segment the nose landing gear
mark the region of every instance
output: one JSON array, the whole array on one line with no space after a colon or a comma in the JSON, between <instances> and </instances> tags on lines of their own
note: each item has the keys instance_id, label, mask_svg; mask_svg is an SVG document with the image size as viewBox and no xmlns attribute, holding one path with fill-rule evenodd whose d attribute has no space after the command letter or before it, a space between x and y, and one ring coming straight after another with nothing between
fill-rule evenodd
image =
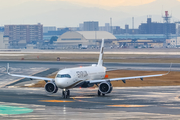
<instances>
[{"instance_id":1,"label":"nose landing gear","mask_svg":"<svg viewBox=\"0 0 180 120\"><path fill-rule=\"evenodd\" d=\"M66 99L67 98L70 96L70 90L63 89L62 93L62 97Z\"/></svg>"}]
</instances>

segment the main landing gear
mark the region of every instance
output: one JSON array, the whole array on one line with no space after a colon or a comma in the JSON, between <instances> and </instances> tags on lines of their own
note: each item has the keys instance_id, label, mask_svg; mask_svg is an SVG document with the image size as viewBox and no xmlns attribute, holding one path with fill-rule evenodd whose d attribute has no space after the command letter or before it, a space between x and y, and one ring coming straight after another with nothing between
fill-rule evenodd
<instances>
[{"instance_id":1,"label":"main landing gear","mask_svg":"<svg viewBox=\"0 0 180 120\"><path fill-rule=\"evenodd\" d=\"M104 96L106 95L102 93L98 90L98 96L101 96L101 93L103 97Z\"/></svg>"},{"instance_id":2,"label":"main landing gear","mask_svg":"<svg viewBox=\"0 0 180 120\"><path fill-rule=\"evenodd\" d=\"M62 93L62 97L66 99L67 98L70 96L70 90L63 89Z\"/></svg>"}]
</instances>

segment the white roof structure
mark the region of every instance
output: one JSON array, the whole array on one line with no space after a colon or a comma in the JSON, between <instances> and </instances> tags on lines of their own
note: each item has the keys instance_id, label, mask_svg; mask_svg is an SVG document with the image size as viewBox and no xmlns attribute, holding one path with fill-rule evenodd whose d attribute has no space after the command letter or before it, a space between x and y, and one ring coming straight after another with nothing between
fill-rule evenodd
<instances>
[{"instance_id":1,"label":"white roof structure","mask_svg":"<svg viewBox=\"0 0 180 120\"><path fill-rule=\"evenodd\" d=\"M106 40L113 40L117 38L112 34L108 32L104 31L69 31L61 35L55 43L63 45L72 45L85 44L83 45L95 44L96 40L100 40L104 38Z\"/></svg>"},{"instance_id":2,"label":"white roof structure","mask_svg":"<svg viewBox=\"0 0 180 120\"><path fill-rule=\"evenodd\" d=\"M116 39L116 37L112 34L106 31L78 31L76 32L82 35L87 39L95 39L93 40L98 39L103 39L101 38L108 39Z\"/></svg>"}]
</instances>

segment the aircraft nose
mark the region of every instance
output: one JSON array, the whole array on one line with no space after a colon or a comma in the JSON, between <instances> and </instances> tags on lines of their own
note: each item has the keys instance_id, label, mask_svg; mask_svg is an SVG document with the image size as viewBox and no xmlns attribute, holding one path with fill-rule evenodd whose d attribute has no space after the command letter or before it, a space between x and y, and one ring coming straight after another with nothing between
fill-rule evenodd
<instances>
[{"instance_id":1,"label":"aircraft nose","mask_svg":"<svg viewBox=\"0 0 180 120\"><path fill-rule=\"evenodd\" d=\"M57 87L62 88L64 88L68 86L68 80L64 78L57 78L56 77L55 82L57 86Z\"/></svg>"}]
</instances>

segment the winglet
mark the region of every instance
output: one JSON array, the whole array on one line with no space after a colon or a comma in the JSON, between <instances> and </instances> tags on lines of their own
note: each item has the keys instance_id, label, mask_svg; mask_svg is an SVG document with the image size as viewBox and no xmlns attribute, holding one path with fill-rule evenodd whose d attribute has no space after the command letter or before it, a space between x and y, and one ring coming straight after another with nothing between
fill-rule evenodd
<instances>
[{"instance_id":1,"label":"winglet","mask_svg":"<svg viewBox=\"0 0 180 120\"><path fill-rule=\"evenodd\" d=\"M7 63L7 72L9 75L9 63Z\"/></svg>"},{"instance_id":2,"label":"winglet","mask_svg":"<svg viewBox=\"0 0 180 120\"><path fill-rule=\"evenodd\" d=\"M101 48L99 57L98 66L102 66L103 62L103 58L104 46L104 39L102 39Z\"/></svg>"},{"instance_id":3,"label":"winglet","mask_svg":"<svg viewBox=\"0 0 180 120\"><path fill-rule=\"evenodd\" d=\"M167 75L171 72L172 64L172 63L170 64L170 68L168 72L168 73L165 74Z\"/></svg>"}]
</instances>

